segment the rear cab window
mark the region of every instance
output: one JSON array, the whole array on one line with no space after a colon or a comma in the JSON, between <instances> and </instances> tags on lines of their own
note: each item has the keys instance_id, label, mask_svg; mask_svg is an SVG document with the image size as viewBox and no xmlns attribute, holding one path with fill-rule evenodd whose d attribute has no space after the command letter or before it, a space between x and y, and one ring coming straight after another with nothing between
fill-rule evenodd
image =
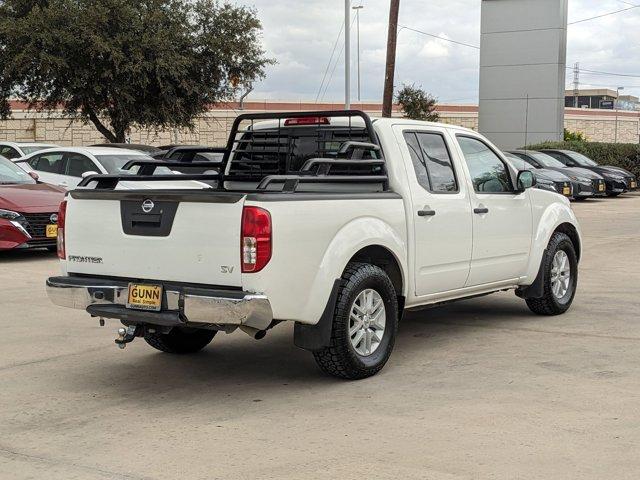
<instances>
[{"instance_id":1,"label":"rear cab window","mask_svg":"<svg viewBox=\"0 0 640 480\"><path fill-rule=\"evenodd\" d=\"M346 141L371 142L365 127L319 126L301 127L290 127L259 129L244 133L237 145L230 163L228 173L231 177L236 176L260 179L267 175L277 175L298 174L308 160L316 158L339 158L339 150ZM365 173L371 173L371 168L366 168L354 166L344 167L339 168L333 167L330 174L351 174L361 170ZM362 159L372 159L379 158L373 151L366 151Z\"/></svg>"}]
</instances>

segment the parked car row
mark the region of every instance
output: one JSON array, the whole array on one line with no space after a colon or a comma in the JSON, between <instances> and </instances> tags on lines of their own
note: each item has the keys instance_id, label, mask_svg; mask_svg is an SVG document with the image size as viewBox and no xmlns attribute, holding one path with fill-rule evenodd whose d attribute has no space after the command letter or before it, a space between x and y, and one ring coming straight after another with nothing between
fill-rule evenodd
<instances>
[{"instance_id":1,"label":"parked car row","mask_svg":"<svg viewBox=\"0 0 640 480\"><path fill-rule=\"evenodd\" d=\"M579 201L594 197L608 196L613 197L638 188L638 181L633 174L619 167L602 165L579 153L567 150L553 150L549 149L540 151L528 150L514 150L505 152L505 156L518 168L531 170L535 172L537 183L537 188L557 192L569 198Z\"/></svg>"},{"instance_id":2,"label":"parked car row","mask_svg":"<svg viewBox=\"0 0 640 480\"><path fill-rule=\"evenodd\" d=\"M157 168L156 174L217 173L223 157L224 149L195 145L167 145L159 147L134 144L104 144L85 147L61 147L50 143L0 142L0 249L43 247L55 249L57 210L66 190L75 189L84 177L97 174L123 175L136 173L137 169L123 170L124 166L131 160L166 161L172 163L171 168ZM532 170L536 175L536 188L558 193L570 199L581 200L594 197L615 196L638 188L638 180L630 172L615 166L600 165L585 156L573 151L548 149L540 151L526 150L514 150L503 153L516 170ZM154 187L177 188L184 186L184 182L155 182ZM194 162L205 164L200 168L181 168L177 163L189 164ZM120 189L139 188L139 184L131 186L121 181Z\"/></svg>"},{"instance_id":3,"label":"parked car row","mask_svg":"<svg viewBox=\"0 0 640 480\"><path fill-rule=\"evenodd\" d=\"M124 171L124 166L132 160L155 161L162 160L185 163L195 162L210 162L212 166L199 168L200 173L210 170L216 173L221 159L221 154L214 153L216 149L210 147L192 146L181 146L153 147L142 145L118 144L84 147L62 147L54 144L10 142L0 142L0 250L34 248L47 248L55 252L57 233L58 211L67 190L74 190L85 177L97 174L123 175L136 173L137 167ZM156 174L178 174L188 171L172 165L171 169L163 167L155 169ZM185 182L155 182L153 186L157 188L179 188L185 186ZM139 184L132 185L122 182L119 189L138 188Z\"/></svg>"}]
</instances>

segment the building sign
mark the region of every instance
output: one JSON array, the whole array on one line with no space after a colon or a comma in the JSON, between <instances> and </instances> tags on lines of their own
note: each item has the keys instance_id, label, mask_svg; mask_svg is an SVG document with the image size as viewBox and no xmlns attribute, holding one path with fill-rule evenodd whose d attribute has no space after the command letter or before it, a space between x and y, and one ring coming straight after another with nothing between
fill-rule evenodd
<instances>
[{"instance_id":1,"label":"building sign","mask_svg":"<svg viewBox=\"0 0 640 480\"><path fill-rule=\"evenodd\" d=\"M614 101L612 100L600 100L599 104L599 108L602 109L614 109Z\"/></svg>"}]
</instances>

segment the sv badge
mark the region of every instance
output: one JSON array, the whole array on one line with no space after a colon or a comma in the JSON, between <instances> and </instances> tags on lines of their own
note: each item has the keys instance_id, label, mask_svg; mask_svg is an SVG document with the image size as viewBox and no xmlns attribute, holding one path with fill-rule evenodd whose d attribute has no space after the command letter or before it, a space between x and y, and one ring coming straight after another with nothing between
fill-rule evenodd
<instances>
[{"instance_id":1,"label":"sv badge","mask_svg":"<svg viewBox=\"0 0 640 480\"><path fill-rule=\"evenodd\" d=\"M234 269L234 267L232 266L221 266L221 273L225 274L229 274L233 273Z\"/></svg>"}]
</instances>

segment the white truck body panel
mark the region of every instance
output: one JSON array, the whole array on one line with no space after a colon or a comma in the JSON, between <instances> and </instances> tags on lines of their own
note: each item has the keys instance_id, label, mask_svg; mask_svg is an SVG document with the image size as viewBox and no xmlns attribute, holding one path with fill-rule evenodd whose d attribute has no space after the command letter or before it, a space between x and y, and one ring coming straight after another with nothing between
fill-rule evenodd
<instances>
[{"instance_id":1,"label":"white truck body panel","mask_svg":"<svg viewBox=\"0 0 640 480\"><path fill-rule=\"evenodd\" d=\"M580 230L566 198L539 190L502 194L476 193L456 135L466 135L491 144L475 132L457 127L398 119L382 119L373 123L385 156L391 193L337 195L272 194L249 195L234 203L214 202L180 202L170 234L165 237L132 236L123 233L120 200L93 200L68 198L66 232L67 260L62 262L65 273L192 283L213 286L235 287L269 298L274 318L313 325L318 322L326 306L333 286L355 254L365 247L380 246L389 251L396 260L402 275L402 291L396 292L405 298L408 308L532 283L536 277L544 250L555 229L565 222ZM459 185L459 192L447 195L430 193L418 184L403 134L407 130L438 132L446 138ZM273 224L272 256L266 267L258 273L240 273L240 227L243 206L257 206L269 211ZM100 263L73 261L74 256L102 258ZM437 215L428 217L417 216L420 210L434 210ZM488 215L473 214L473 209L487 207ZM138 189L158 187L141 184Z\"/></svg>"}]
</instances>

